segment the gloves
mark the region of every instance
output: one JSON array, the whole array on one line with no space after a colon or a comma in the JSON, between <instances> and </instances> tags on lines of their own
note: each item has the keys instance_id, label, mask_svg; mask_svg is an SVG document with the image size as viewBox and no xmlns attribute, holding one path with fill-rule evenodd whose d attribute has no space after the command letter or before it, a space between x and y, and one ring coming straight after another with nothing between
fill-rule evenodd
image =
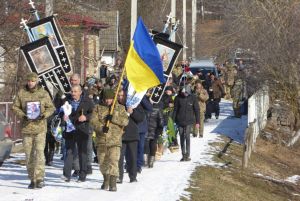
<instances>
[{"instance_id":1,"label":"gloves","mask_svg":"<svg viewBox=\"0 0 300 201\"><path fill-rule=\"evenodd\" d=\"M106 121L111 121L113 116L114 115L110 115L110 114L106 116Z\"/></svg>"},{"instance_id":2,"label":"gloves","mask_svg":"<svg viewBox=\"0 0 300 201\"><path fill-rule=\"evenodd\" d=\"M29 119L26 115L23 117L24 121L31 121L33 120Z\"/></svg>"},{"instance_id":3,"label":"gloves","mask_svg":"<svg viewBox=\"0 0 300 201\"><path fill-rule=\"evenodd\" d=\"M45 118L43 117L45 116L41 115L39 116L34 120L41 120Z\"/></svg>"},{"instance_id":4,"label":"gloves","mask_svg":"<svg viewBox=\"0 0 300 201\"><path fill-rule=\"evenodd\" d=\"M104 132L102 133L107 133L109 131L109 127L105 126L104 126L102 130Z\"/></svg>"},{"instance_id":5,"label":"gloves","mask_svg":"<svg viewBox=\"0 0 300 201\"><path fill-rule=\"evenodd\" d=\"M26 116L24 116L24 120L27 121L38 121L44 119L44 117L45 116L41 115L39 116L35 119L30 119Z\"/></svg>"}]
</instances>

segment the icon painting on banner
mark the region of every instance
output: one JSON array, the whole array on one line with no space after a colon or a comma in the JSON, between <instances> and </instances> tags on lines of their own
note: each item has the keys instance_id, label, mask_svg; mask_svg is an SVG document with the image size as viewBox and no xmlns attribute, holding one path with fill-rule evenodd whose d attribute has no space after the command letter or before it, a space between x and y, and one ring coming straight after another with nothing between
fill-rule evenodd
<instances>
[{"instance_id":1,"label":"icon painting on banner","mask_svg":"<svg viewBox=\"0 0 300 201\"><path fill-rule=\"evenodd\" d=\"M47 36L52 46L53 47L61 65L66 74L72 71L71 63L70 62L66 48L56 24L55 19L53 16L49 16L40 20L29 23L27 25L29 28L30 32L35 40L38 40Z\"/></svg>"},{"instance_id":2,"label":"icon painting on banner","mask_svg":"<svg viewBox=\"0 0 300 201\"><path fill-rule=\"evenodd\" d=\"M63 68L60 63L53 47L47 36L40 39L27 44L21 47L22 52L27 64L31 71L37 73L39 77L39 82L43 88L47 90L52 98L54 98L56 92L61 91L64 93L68 93L71 89L69 81L67 77Z\"/></svg>"}]
</instances>

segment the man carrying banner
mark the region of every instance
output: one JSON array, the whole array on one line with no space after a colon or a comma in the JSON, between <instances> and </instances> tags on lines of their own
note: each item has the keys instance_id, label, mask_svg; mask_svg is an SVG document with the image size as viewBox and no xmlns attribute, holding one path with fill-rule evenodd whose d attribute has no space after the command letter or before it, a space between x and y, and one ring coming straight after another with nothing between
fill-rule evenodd
<instances>
[{"instance_id":1,"label":"man carrying banner","mask_svg":"<svg viewBox=\"0 0 300 201\"><path fill-rule=\"evenodd\" d=\"M31 189L44 187L45 165L45 159L44 154L45 142L47 127L47 118L53 113L55 109L47 92L37 84L38 82L38 75L35 73L29 73L27 76L27 85L19 91L14 101L12 109L19 118L22 119L22 129L23 141L24 149L26 157L26 167L28 172L28 176L31 181L28 187Z\"/></svg>"},{"instance_id":2,"label":"man carrying banner","mask_svg":"<svg viewBox=\"0 0 300 201\"><path fill-rule=\"evenodd\" d=\"M160 54L154 42L150 36L148 31L143 22L141 18L139 18L137 24L136 30L132 39L125 63L126 72L129 83L127 92L126 105L127 108L137 108L147 91L147 90L160 84L165 82L163 71L163 66ZM138 169L140 173L143 162L143 146L140 146L138 157ZM141 133L140 138L141 136L139 145L143 145L145 135ZM152 110L149 105L147 110ZM140 124L140 127L145 126L147 125ZM143 104L146 110L145 104L141 103ZM139 131L143 131L142 129Z\"/></svg>"},{"instance_id":3,"label":"man carrying banner","mask_svg":"<svg viewBox=\"0 0 300 201\"><path fill-rule=\"evenodd\" d=\"M126 103L126 107L131 109L127 111L130 114L139 104L148 89L152 87L156 86L165 81L163 75L163 69L159 53L145 26L144 25L141 18L139 18L133 39L131 42L124 68L123 69L116 92L117 94L119 91L121 82L122 82L124 73L126 68L127 77L130 84L127 94ZM101 189L109 189L111 191L116 191L116 176L118 176L118 161L114 160L120 157L120 144L122 131L120 127L128 124L128 117L124 118L124 113L126 116L125 107L117 104L117 96L113 95L111 89L105 92L104 95L106 106L102 106L98 105L94 111L92 121L92 125L93 125L98 137L97 141L98 149L98 159L100 163L100 170L105 178ZM113 118L117 118L121 116L120 120ZM115 157L109 157L109 155L113 155ZM116 112L114 111L116 106Z\"/></svg>"}]
</instances>

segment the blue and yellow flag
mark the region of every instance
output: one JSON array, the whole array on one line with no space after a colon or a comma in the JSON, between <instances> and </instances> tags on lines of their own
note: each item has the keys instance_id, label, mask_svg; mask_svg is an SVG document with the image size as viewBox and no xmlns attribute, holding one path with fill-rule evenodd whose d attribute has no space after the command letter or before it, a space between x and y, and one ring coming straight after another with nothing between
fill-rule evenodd
<instances>
[{"instance_id":1,"label":"blue and yellow flag","mask_svg":"<svg viewBox=\"0 0 300 201\"><path fill-rule=\"evenodd\" d=\"M145 26L140 16L139 17L134 35L132 40L130 46L126 60L125 65L127 77L130 83L136 92L141 92L165 82L163 75L163 66L161 60L160 55L155 44L151 38L146 27Z\"/></svg>"}]
</instances>

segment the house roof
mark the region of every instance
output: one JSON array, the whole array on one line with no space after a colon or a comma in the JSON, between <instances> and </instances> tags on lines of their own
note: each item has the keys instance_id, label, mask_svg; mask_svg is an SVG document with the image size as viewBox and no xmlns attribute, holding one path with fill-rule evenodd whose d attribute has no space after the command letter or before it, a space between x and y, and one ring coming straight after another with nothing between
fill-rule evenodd
<instances>
[{"instance_id":1,"label":"house roof","mask_svg":"<svg viewBox=\"0 0 300 201\"><path fill-rule=\"evenodd\" d=\"M109 27L109 25L105 23L101 22L95 20L91 17L78 14L64 14L58 18L59 21L62 26L80 27L80 26L84 28L101 29L105 29Z\"/></svg>"}]
</instances>

